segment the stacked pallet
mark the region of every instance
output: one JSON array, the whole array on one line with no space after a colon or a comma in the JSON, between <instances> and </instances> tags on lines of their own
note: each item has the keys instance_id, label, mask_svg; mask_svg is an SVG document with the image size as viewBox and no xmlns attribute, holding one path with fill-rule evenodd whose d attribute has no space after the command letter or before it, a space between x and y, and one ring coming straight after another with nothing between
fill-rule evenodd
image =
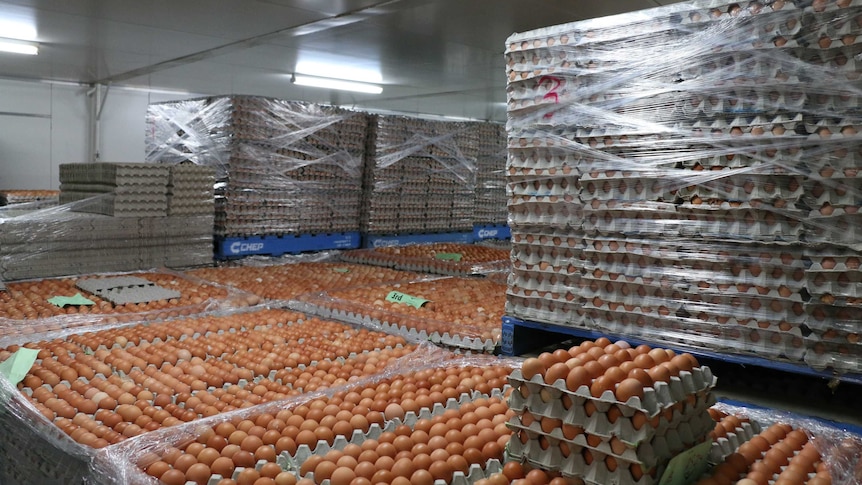
<instances>
[{"instance_id":1,"label":"stacked pallet","mask_svg":"<svg viewBox=\"0 0 862 485\"><path fill-rule=\"evenodd\" d=\"M727 2L689 2L640 13L550 27L511 37L507 43L509 115L509 187L515 273L509 292L510 316L559 324L596 328L609 333L639 336L729 352L750 353L844 371L862 371L862 311L858 270L861 180L858 176L859 119L854 87L862 65L853 60L860 51L862 7L850 2Z\"/></svg>"},{"instance_id":2,"label":"stacked pallet","mask_svg":"<svg viewBox=\"0 0 862 485\"><path fill-rule=\"evenodd\" d=\"M60 204L76 203L71 206L73 211L101 214L118 217L128 217L167 216L167 188L170 175L169 167L148 163L74 163L59 165L60 189Z\"/></svg>"},{"instance_id":3,"label":"stacked pallet","mask_svg":"<svg viewBox=\"0 0 862 485\"><path fill-rule=\"evenodd\" d=\"M367 234L397 234L472 231L477 167L478 133L470 124L394 116L372 115L369 129L363 181L363 206L360 231Z\"/></svg>"},{"instance_id":4,"label":"stacked pallet","mask_svg":"<svg viewBox=\"0 0 862 485\"><path fill-rule=\"evenodd\" d=\"M478 123L476 127L478 134L477 168L475 198L474 225L487 225L506 224L508 215L507 203L505 169L507 154L505 126L497 123Z\"/></svg>"},{"instance_id":5,"label":"stacked pallet","mask_svg":"<svg viewBox=\"0 0 862 485\"><path fill-rule=\"evenodd\" d=\"M155 104L148 108L147 160L173 164L188 161L217 169L218 188L217 193L215 235L226 237L320 233L358 230L362 168L367 120L364 114L320 105L249 96L225 96Z\"/></svg>"}]
</instances>

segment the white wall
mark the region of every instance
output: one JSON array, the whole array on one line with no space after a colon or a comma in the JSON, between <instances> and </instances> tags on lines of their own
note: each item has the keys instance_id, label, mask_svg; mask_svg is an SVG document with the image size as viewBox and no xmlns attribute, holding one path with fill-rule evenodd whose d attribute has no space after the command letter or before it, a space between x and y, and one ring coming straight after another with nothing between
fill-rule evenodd
<instances>
[{"instance_id":1,"label":"white wall","mask_svg":"<svg viewBox=\"0 0 862 485\"><path fill-rule=\"evenodd\" d=\"M55 189L59 187L58 168L61 163L79 163L89 161L89 99L83 87L31 82L0 80L0 189ZM110 89L105 100L100 123L101 130L98 151L100 161L139 162L144 160L145 148L145 118L148 103L180 98L184 96L150 94L119 89Z\"/></svg>"}]
</instances>

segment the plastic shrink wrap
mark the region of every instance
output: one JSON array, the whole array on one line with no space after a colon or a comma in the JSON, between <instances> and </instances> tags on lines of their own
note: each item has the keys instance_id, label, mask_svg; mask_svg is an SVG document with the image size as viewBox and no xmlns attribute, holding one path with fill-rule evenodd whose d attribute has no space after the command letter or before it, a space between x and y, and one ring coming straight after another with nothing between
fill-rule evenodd
<instances>
[{"instance_id":1,"label":"plastic shrink wrap","mask_svg":"<svg viewBox=\"0 0 862 485\"><path fill-rule=\"evenodd\" d=\"M216 219L215 230L216 236L243 236L358 231L362 183L362 169L367 127L366 114L308 103L249 96L224 96L174 102L150 104L147 116L147 160L168 163L188 161L217 168Z\"/></svg>"},{"instance_id":2,"label":"plastic shrink wrap","mask_svg":"<svg viewBox=\"0 0 862 485\"><path fill-rule=\"evenodd\" d=\"M439 121L386 115L369 115L370 121L363 179L363 205L360 231L369 234L399 234L472 231L476 186L478 134L475 124Z\"/></svg>"},{"instance_id":3,"label":"plastic shrink wrap","mask_svg":"<svg viewBox=\"0 0 862 485\"><path fill-rule=\"evenodd\" d=\"M862 3L855 0L726 2L709 0L683 3L650 10L546 28L511 36L506 43L509 157L507 166L514 272L509 291L508 312L516 317L731 352L749 353L847 372L862 372L862 312L860 259L862 220L859 81L862 70Z\"/></svg>"},{"instance_id":4,"label":"plastic shrink wrap","mask_svg":"<svg viewBox=\"0 0 862 485\"><path fill-rule=\"evenodd\" d=\"M493 224L504 224L508 221L505 168L507 153L505 125L494 123L477 123L476 129L478 133L477 174L475 196L474 225Z\"/></svg>"},{"instance_id":5,"label":"plastic shrink wrap","mask_svg":"<svg viewBox=\"0 0 862 485\"><path fill-rule=\"evenodd\" d=\"M34 335L23 345L37 353L32 364L24 363L16 386L0 377L4 400L2 423L4 455L15 460L0 471L5 483L80 483L94 450L139 438L152 431L202 419L223 412L300 394L328 384L317 378L306 384L282 381L282 375L301 374L304 368L324 355L343 360L353 353L391 347L407 354L402 338L353 328L341 323L322 321L284 310L256 307L163 321L99 325L78 329L76 333L54 332ZM0 361L18 357L22 349L5 339L0 342ZM271 394L249 392L261 385L270 388ZM269 342L269 351L261 350Z\"/></svg>"}]
</instances>

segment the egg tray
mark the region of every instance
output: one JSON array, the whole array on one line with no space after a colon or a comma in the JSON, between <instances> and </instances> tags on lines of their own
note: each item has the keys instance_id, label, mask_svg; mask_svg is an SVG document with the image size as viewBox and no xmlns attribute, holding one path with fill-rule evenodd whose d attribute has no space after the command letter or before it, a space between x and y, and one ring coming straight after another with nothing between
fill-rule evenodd
<instances>
[{"instance_id":1,"label":"egg tray","mask_svg":"<svg viewBox=\"0 0 862 485\"><path fill-rule=\"evenodd\" d=\"M703 427L709 424L709 428L703 434L712 429L715 423L706 423L706 417L702 416L708 408L715 404L715 397L710 393L697 397L691 403L687 400L669 408L645 422L638 429L634 424L633 417L620 416L612 423L606 412L595 412L590 416L586 416L584 409L577 409L574 405L567 411L561 401L553 399L546 403L541 399L536 399L531 395L525 399L517 388L509 397L510 408L519 413L528 412L535 416L561 420L563 424L583 428L585 433L596 436L606 441L614 437L618 438L628 446L648 441L657 436L664 436L669 429L676 429L680 423L689 423L697 419L704 419ZM699 428L701 424L694 427Z\"/></svg>"},{"instance_id":2,"label":"egg tray","mask_svg":"<svg viewBox=\"0 0 862 485\"><path fill-rule=\"evenodd\" d=\"M630 176L618 172L613 175L606 173L599 173L594 178L592 173L586 173L581 176L578 182L580 189L579 194L582 200L598 200L602 201L613 200L673 200L675 191L668 182L667 174L654 174L647 172L634 174Z\"/></svg>"},{"instance_id":3,"label":"egg tray","mask_svg":"<svg viewBox=\"0 0 862 485\"><path fill-rule=\"evenodd\" d=\"M862 308L855 306L840 306L815 302L810 302L806 307L806 311L808 315L805 323L809 328L817 330L825 330L835 329L850 332L859 330L858 322L862 319Z\"/></svg>"},{"instance_id":4,"label":"egg tray","mask_svg":"<svg viewBox=\"0 0 862 485\"><path fill-rule=\"evenodd\" d=\"M586 483L598 485L614 484L621 485L652 485L659 482L649 474L643 475L639 480L635 480L628 469L618 468L612 472L607 467L604 461L605 457L596 453L591 464L587 465L582 455L573 452L568 456L564 456L559 447L561 442L552 438L548 439L549 445L547 449L543 449L538 440L529 440L525 445L518 439L513 437L510 441L508 447L508 453L514 460L527 463L532 466L540 469L560 472L564 476L581 479ZM655 475L660 476L661 468ZM565 446L569 446L562 442Z\"/></svg>"},{"instance_id":5,"label":"egg tray","mask_svg":"<svg viewBox=\"0 0 862 485\"><path fill-rule=\"evenodd\" d=\"M561 379L550 385L545 382L542 376L538 375L529 380L524 379L519 368L515 369L509 377L510 384L516 389L526 386L531 396L538 395L543 391L547 392L552 401L558 400L565 394L571 399L575 410L582 409L585 402L592 401L599 412L604 413L613 405L619 407L624 417L630 417L636 412L641 412L652 418L668 408L692 395L697 397L707 395L717 381L708 367L702 366L689 372L683 370L679 376L671 377L670 382L658 382L652 387L644 387L644 398L632 397L625 403L617 401L612 391L608 390L598 397L591 396L589 386L582 386L574 391L567 390L565 382ZM586 420L579 420L575 416L570 424L582 424ZM517 410L515 406L510 407Z\"/></svg>"},{"instance_id":6,"label":"egg tray","mask_svg":"<svg viewBox=\"0 0 862 485\"><path fill-rule=\"evenodd\" d=\"M578 247L570 248L564 246L542 245L532 245L520 243L513 243L512 252L509 258L521 263L532 266L538 266L537 270L547 272L550 266L556 266L569 265L572 260L580 259L582 249Z\"/></svg>"},{"instance_id":7,"label":"egg tray","mask_svg":"<svg viewBox=\"0 0 862 485\"><path fill-rule=\"evenodd\" d=\"M161 300L168 300L181 297L181 292L161 287L150 281L142 278L126 276L124 277L102 278L92 278L76 282L76 287L95 295L116 305L122 305L130 303L144 303Z\"/></svg>"},{"instance_id":8,"label":"egg tray","mask_svg":"<svg viewBox=\"0 0 862 485\"><path fill-rule=\"evenodd\" d=\"M587 236L625 236L638 238L645 237L661 238L665 236L670 237L675 237L686 234L685 226L692 223L676 217L639 218L639 214L631 213L626 214L624 211L616 214L610 212L585 214L583 221L583 230ZM660 216L665 214L655 214Z\"/></svg>"},{"instance_id":9,"label":"egg tray","mask_svg":"<svg viewBox=\"0 0 862 485\"><path fill-rule=\"evenodd\" d=\"M709 171L710 176L704 176L702 181L694 177L690 178L692 185L681 188L676 192L679 196L689 201L696 197L707 200L716 199L728 201L741 201L748 202L753 200L766 201L784 201L791 203L800 200L804 192L803 177L768 174L764 175L747 173L739 175L727 174L722 173L723 177L714 181L715 171Z\"/></svg>"},{"instance_id":10,"label":"egg tray","mask_svg":"<svg viewBox=\"0 0 862 485\"><path fill-rule=\"evenodd\" d=\"M493 339L484 339L480 337L470 336L469 333L484 333L485 330L463 326L457 327L456 331L467 330L467 335L446 332L442 333L436 331L429 334L424 330L420 330L393 322L377 319L366 314L326 307L324 301L312 301L299 304L302 311L322 317L349 322L378 329L384 332L402 336L414 342L430 341L436 344L441 344L453 347L481 351L492 352L499 343L500 337ZM438 320L413 318L429 322ZM447 322L438 321L443 325Z\"/></svg>"},{"instance_id":11,"label":"egg tray","mask_svg":"<svg viewBox=\"0 0 862 485\"><path fill-rule=\"evenodd\" d=\"M100 163L77 163L61 164L59 170L59 179L61 183L94 183L117 186L130 185L156 185L167 186L169 178L169 166L150 163Z\"/></svg>"},{"instance_id":12,"label":"egg tray","mask_svg":"<svg viewBox=\"0 0 862 485\"><path fill-rule=\"evenodd\" d=\"M580 274L566 274L565 270L558 273L550 272L524 272L514 268L508 283L513 293L524 295L528 293L537 291L543 293L547 292L567 294L574 287L580 284Z\"/></svg>"},{"instance_id":13,"label":"egg tray","mask_svg":"<svg viewBox=\"0 0 862 485\"><path fill-rule=\"evenodd\" d=\"M681 206L682 216L678 223L680 236L701 239L733 240L782 243L798 243L802 241L804 229L803 216L779 217L773 224L761 219L763 214L758 211L754 211L750 214L756 214L754 222L750 223L742 219L748 215L742 214L722 220L727 213L725 209L714 209L701 206ZM721 219L715 217L715 213L721 214Z\"/></svg>"},{"instance_id":14,"label":"egg tray","mask_svg":"<svg viewBox=\"0 0 862 485\"><path fill-rule=\"evenodd\" d=\"M654 435L636 442L620 441L624 447L622 452L618 452L613 449L610 439L604 438L595 446L589 444L587 434L583 433L575 435L573 439L567 438L561 428L555 428L546 433L537 421L528 426L523 425L518 416L513 417L506 425L513 430L513 435L518 435L521 430L532 440L538 440L543 436L567 443L573 452L580 453L583 448L607 456L612 456L620 462L637 463L647 470L651 470L661 463L665 463L678 453L696 442L702 442L715 424L706 412L707 407L701 407L699 414L682 416L682 421L674 423L670 426L656 431Z\"/></svg>"},{"instance_id":15,"label":"egg tray","mask_svg":"<svg viewBox=\"0 0 862 485\"><path fill-rule=\"evenodd\" d=\"M806 287L814 300L823 295L830 295L834 297L839 301L844 300L845 305L851 301L857 301L856 305L862 305L862 271L856 270L852 271L832 271L810 272L808 275Z\"/></svg>"},{"instance_id":16,"label":"egg tray","mask_svg":"<svg viewBox=\"0 0 862 485\"><path fill-rule=\"evenodd\" d=\"M828 342L824 342L814 339L808 339L809 349L804 358L805 363L816 370L823 370L832 369L840 373L848 372L853 373L862 373L862 345L856 344L837 344Z\"/></svg>"},{"instance_id":17,"label":"egg tray","mask_svg":"<svg viewBox=\"0 0 862 485\"><path fill-rule=\"evenodd\" d=\"M737 451L740 445L748 441L756 435L758 435L762 430L761 426L754 420L749 422L742 422L740 427L738 427L732 432L728 432L725 436L714 439L713 444L709 452L708 459L709 464L714 465L721 463L730 455Z\"/></svg>"},{"instance_id":18,"label":"egg tray","mask_svg":"<svg viewBox=\"0 0 862 485\"><path fill-rule=\"evenodd\" d=\"M525 283L529 280L534 279L540 284L546 279L549 279L556 274L557 278L570 279L574 281L581 276L581 271L579 268L565 260L558 261L554 263L543 262L536 264L527 263L522 260L516 255L510 272Z\"/></svg>"},{"instance_id":19,"label":"egg tray","mask_svg":"<svg viewBox=\"0 0 862 485\"><path fill-rule=\"evenodd\" d=\"M845 209L838 208L832 216L824 217L817 211L813 211L805 222L806 228L806 240L812 243L843 245L856 250L862 249L859 242L862 238L862 213L852 214L846 214Z\"/></svg>"},{"instance_id":20,"label":"egg tray","mask_svg":"<svg viewBox=\"0 0 862 485\"><path fill-rule=\"evenodd\" d=\"M577 301L569 303L555 302L549 302L540 298L527 298L507 293L507 300L505 308L506 315L525 320L543 322L562 326L587 329L587 325L582 313L581 304Z\"/></svg>"}]
</instances>

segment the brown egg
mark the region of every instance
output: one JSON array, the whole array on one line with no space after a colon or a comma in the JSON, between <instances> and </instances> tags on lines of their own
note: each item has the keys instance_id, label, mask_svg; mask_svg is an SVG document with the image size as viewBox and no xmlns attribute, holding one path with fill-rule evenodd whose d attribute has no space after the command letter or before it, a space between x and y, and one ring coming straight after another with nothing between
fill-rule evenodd
<instances>
[{"instance_id":1,"label":"brown egg","mask_svg":"<svg viewBox=\"0 0 862 485\"><path fill-rule=\"evenodd\" d=\"M213 474L217 474L227 478L231 477L235 468L235 465L232 459L227 457L219 457L212 463L210 467Z\"/></svg>"},{"instance_id":2,"label":"brown egg","mask_svg":"<svg viewBox=\"0 0 862 485\"><path fill-rule=\"evenodd\" d=\"M546 369L546 368L543 362L536 358L528 358L523 362L522 367L522 374L525 380L529 380L536 375L543 375Z\"/></svg>"},{"instance_id":3,"label":"brown egg","mask_svg":"<svg viewBox=\"0 0 862 485\"><path fill-rule=\"evenodd\" d=\"M199 485L205 485L209 479L211 475L210 467L202 463L196 463L189 468L186 472L186 480L194 482Z\"/></svg>"}]
</instances>

